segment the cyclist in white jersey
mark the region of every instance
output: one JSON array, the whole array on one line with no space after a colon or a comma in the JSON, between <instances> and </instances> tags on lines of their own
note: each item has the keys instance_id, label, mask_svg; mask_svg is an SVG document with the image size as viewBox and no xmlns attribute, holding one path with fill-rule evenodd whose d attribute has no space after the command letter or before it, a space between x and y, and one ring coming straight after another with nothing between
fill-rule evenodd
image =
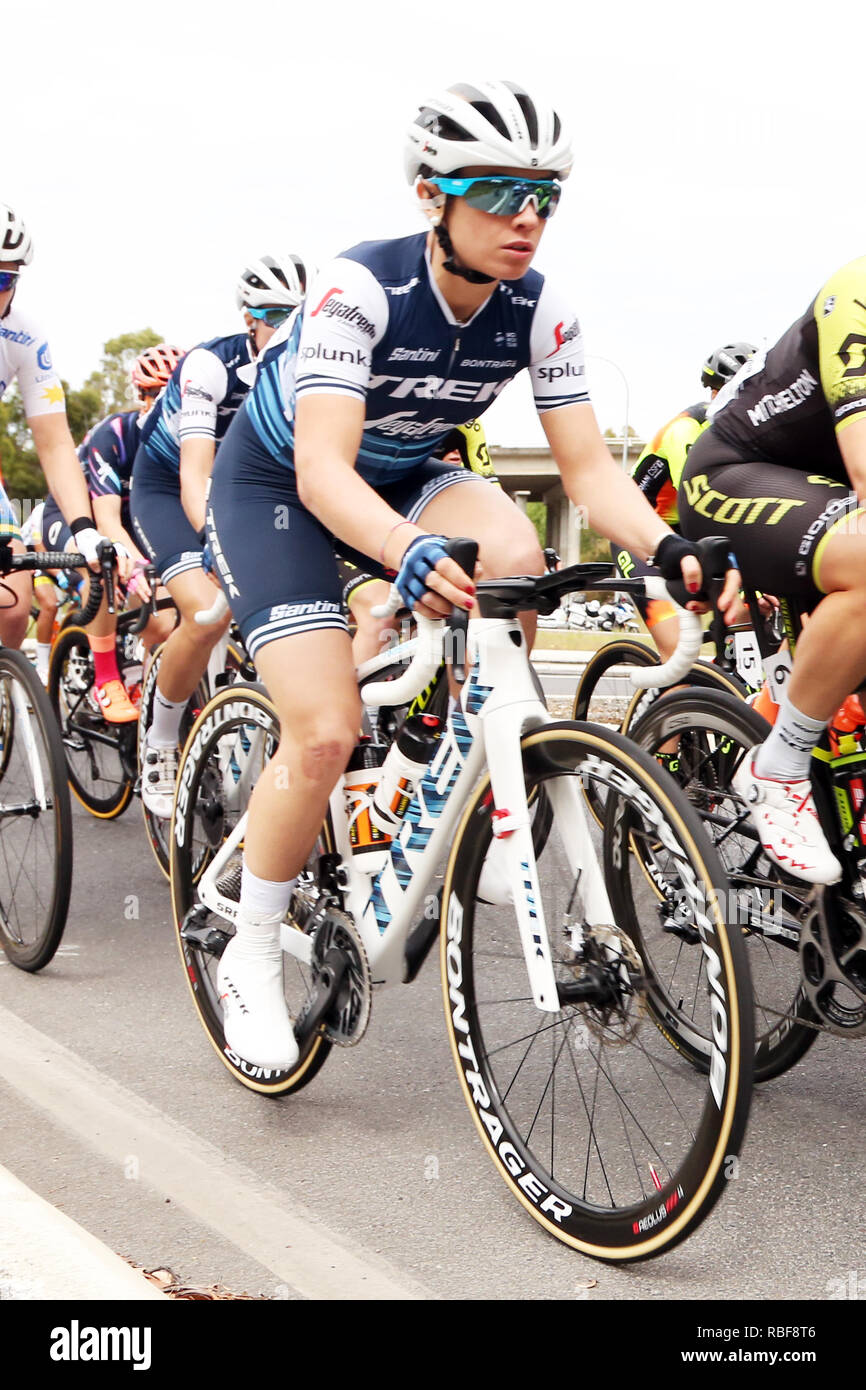
<instances>
[{"instance_id":1,"label":"cyclist in white jersey","mask_svg":"<svg viewBox=\"0 0 866 1390\"><path fill-rule=\"evenodd\" d=\"M89 496L67 421L63 387L52 362L48 341L36 323L13 303L22 269L32 261L32 239L25 225L8 205L0 203L0 397L16 380L39 461L51 491L74 533L76 546L92 565L96 563L98 543L103 539L93 522ZM2 584L15 595L15 604L0 605L0 640L6 645L20 647L29 621L32 583L30 573L5 577ZM0 535L10 540L13 552L24 552L13 507L0 484ZM131 563L122 548L118 548L118 564L123 578L131 571Z\"/></svg>"},{"instance_id":2,"label":"cyclist in white jersey","mask_svg":"<svg viewBox=\"0 0 866 1390\"><path fill-rule=\"evenodd\" d=\"M358 246L323 268L287 347L263 369L223 441L212 479L207 527L224 589L280 716L281 742L252 795L236 933L221 958L218 976L228 1045L252 1064L275 1068L293 1065L299 1054L284 999L279 931L295 880L321 827L329 794L357 742L360 708L332 540L391 569L407 605L433 618L473 605L474 583L442 549L446 535L477 538L484 577L545 569L534 527L503 491L429 456L452 427L479 415L523 365L529 367L541 420L568 497L587 506L592 526L656 561L664 574L682 575L691 593L700 586L695 548L671 532L612 458L598 428L585 386L580 326L563 297L529 266L572 161L570 141L555 110L508 82L454 87L427 102L409 129L405 171L432 229L429 235ZM290 520L282 535L264 523L281 498Z\"/></svg>"}]
</instances>

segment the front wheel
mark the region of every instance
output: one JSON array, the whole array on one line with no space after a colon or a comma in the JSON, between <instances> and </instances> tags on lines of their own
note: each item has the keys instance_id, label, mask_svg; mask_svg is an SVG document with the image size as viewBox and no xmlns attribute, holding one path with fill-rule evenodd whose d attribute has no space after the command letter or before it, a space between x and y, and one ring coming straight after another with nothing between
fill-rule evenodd
<instances>
[{"instance_id":1,"label":"front wheel","mask_svg":"<svg viewBox=\"0 0 866 1390\"><path fill-rule=\"evenodd\" d=\"M234 1077L251 1090L274 1096L296 1091L314 1078L332 1048L323 1030L315 1035L292 1068L278 1071L250 1064L233 1052L226 1043L217 982L219 959L234 932L233 918L240 895L242 844L238 845L219 869L216 885L230 917L219 915L201 904L196 886L246 812L255 782L279 743L279 725L275 708L261 686L245 684L221 689L206 705L194 723L181 756L171 828L171 890L174 916L185 975L198 1016L217 1055ZM294 896L299 928L314 918L320 892L319 860L329 847L325 826L322 841L313 851L306 871L299 876ZM311 968L284 952L284 981L287 1004L292 1019L301 1020L316 987Z\"/></svg>"},{"instance_id":2,"label":"front wheel","mask_svg":"<svg viewBox=\"0 0 866 1390\"><path fill-rule=\"evenodd\" d=\"M745 1133L751 1093L753 1034L749 972L742 937L725 926L725 873L696 816L669 777L624 738L582 725L554 724L524 736L521 742L527 792L543 790L552 808L551 826L538 861L543 910L558 987L557 1008L544 1011L533 1002L514 907L491 907L477 900L479 876L491 842L489 779L481 779L463 816L446 873L442 910L441 961L447 1026L462 1089L483 1142L509 1189L546 1231L573 1248L603 1260L641 1260L671 1248L694 1230L718 1201ZM650 971L633 924L656 903L641 861L628 850L635 837L667 847L666 872L675 880L701 943L693 965L693 1009L713 1040L709 1070L697 1072L650 1009ZM583 907L591 857L602 866L610 904L588 916ZM588 785L601 794L608 822L603 832L587 817L581 792Z\"/></svg>"},{"instance_id":3,"label":"front wheel","mask_svg":"<svg viewBox=\"0 0 866 1390\"><path fill-rule=\"evenodd\" d=\"M71 888L72 866L72 821L64 753L51 705L33 668L20 652L3 648L0 652L0 735L2 742L0 785L0 945L11 963L28 972L38 971L54 957L65 927Z\"/></svg>"}]
</instances>

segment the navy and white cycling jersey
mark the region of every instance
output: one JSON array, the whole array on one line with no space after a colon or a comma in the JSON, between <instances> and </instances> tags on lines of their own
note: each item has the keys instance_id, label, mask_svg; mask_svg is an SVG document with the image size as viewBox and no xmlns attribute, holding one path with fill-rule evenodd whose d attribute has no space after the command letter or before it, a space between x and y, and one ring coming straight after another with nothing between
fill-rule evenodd
<instances>
[{"instance_id":1,"label":"navy and white cycling jersey","mask_svg":"<svg viewBox=\"0 0 866 1390\"><path fill-rule=\"evenodd\" d=\"M133 463L140 440L140 410L114 413L102 420L89 431L78 450L78 455L86 472L90 496L118 496L125 506L128 500Z\"/></svg>"},{"instance_id":2,"label":"navy and white cycling jersey","mask_svg":"<svg viewBox=\"0 0 866 1390\"><path fill-rule=\"evenodd\" d=\"M396 481L421 465L452 428L482 414L521 369L529 367L538 412L589 401L585 382L583 344L578 319L540 273L530 270L518 281L501 282L468 323L458 323L433 280L425 232L404 239L364 243L339 256L322 270L280 351L267 353L243 410L266 449L292 469L294 404L301 395L314 392L345 395L365 401L366 416L357 464L358 473L373 487Z\"/></svg>"},{"instance_id":3,"label":"navy and white cycling jersey","mask_svg":"<svg viewBox=\"0 0 866 1390\"><path fill-rule=\"evenodd\" d=\"M167 385L142 426L141 441L150 457L177 473L180 465L180 446L183 439L198 437L220 441L254 380L256 370L249 336L246 332L209 340L190 350L174 370Z\"/></svg>"}]
</instances>

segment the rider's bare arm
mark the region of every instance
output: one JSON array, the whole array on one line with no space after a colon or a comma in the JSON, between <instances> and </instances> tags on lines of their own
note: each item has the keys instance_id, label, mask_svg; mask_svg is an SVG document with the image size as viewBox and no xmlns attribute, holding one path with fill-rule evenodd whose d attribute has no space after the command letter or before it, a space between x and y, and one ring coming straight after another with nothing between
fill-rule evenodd
<instances>
[{"instance_id":1,"label":"rider's bare arm","mask_svg":"<svg viewBox=\"0 0 866 1390\"><path fill-rule=\"evenodd\" d=\"M591 404L573 404L541 413L540 418L567 495L574 504L582 509L591 527L645 559L654 553L662 536L671 532L631 479L614 460L599 430ZM681 564L686 585L697 585L700 581L700 566L694 558L686 557Z\"/></svg>"}]
</instances>

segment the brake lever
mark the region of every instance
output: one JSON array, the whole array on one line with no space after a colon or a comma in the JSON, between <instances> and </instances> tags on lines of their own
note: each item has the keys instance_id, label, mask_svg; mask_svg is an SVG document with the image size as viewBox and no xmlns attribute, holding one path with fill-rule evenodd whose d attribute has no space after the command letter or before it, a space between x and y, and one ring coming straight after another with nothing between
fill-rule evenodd
<instances>
[{"instance_id":1,"label":"brake lever","mask_svg":"<svg viewBox=\"0 0 866 1390\"><path fill-rule=\"evenodd\" d=\"M116 560L116 551L114 546L110 541L104 540L97 546L97 555L99 560L107 603L107 610L109 614L115 614L115 598L114 567Z\"/></svg>"},{"instance_id":2,"label":"brake lever","mask_svg":"<svg viewBox=\"0 0 866 1390\"><path fill-rule=\"evenodd\" d=\"M448 623L449 629L453 635L451 646L452 652L451 664L455 679L460 685L465 681L467 670L467 643L469 610L454 605ZM479 547L477 541L469 538L460 537L448 540L444 547L447 553L460 567L473 583Z\"/></svg>"}]
</instances>

